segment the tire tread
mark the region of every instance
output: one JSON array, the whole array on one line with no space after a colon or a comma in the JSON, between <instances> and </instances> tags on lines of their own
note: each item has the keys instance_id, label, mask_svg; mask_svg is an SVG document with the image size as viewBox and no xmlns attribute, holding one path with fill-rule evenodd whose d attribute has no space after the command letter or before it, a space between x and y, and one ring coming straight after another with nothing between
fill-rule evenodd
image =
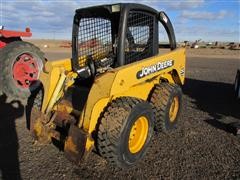
<instances>
[{"instance_id":1,"label":"tire tread","mask_svg":"<svg viewBox=\"0 0 240 180\"><path fill-rule=\"evenodd\" d=\"M166 132L168 129L168 127L166 127L166 123L165 122L167 114L165 114L169 111L167 111L169 99L171 95L174 91L182 94L182 91L179 85L177 84L172 84L165 82L155 86L150 98L150 103L152 104L153 110L155 117L155 130L158 132Z\"/></svg>"},{"instance_id":2,"label":"tire tread","mask_svg":"<svg viewBox=\"0 0 240 180\"><path fill-rule=\"evenodd\" d=\"M121 130L127 118L130 113L132 108L137 104L144 101L135 98L125 97L121 98L119 98L113 101L109 107L107 108L102 117L100 123L98 130L98 137L97 144L98 150L100 155L106 159L109 162L114 165L120 166L121 168L121 165L117 158L117 144L120 137Z\"/></svg>"}]
</instances>

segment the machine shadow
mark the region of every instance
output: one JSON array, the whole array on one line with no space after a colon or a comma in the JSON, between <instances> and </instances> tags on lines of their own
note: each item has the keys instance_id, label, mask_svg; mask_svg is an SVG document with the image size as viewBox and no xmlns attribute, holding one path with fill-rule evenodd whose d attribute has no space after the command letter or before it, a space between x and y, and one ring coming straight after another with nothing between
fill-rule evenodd
<instances>
[{"instance_id":1,"label":"machine shadow","mask_svg":"<svg viewBox=\"0 0 240 180\"><path fill-rule=\"evenodd\" d=\"M7 102L7 96L4 94L0 96L0 178L5 179L21 179L20 169L19 167L18 150L19 146L18 143L18 139L16 129L15 121L24 114L24 107L19 101L15 101Z\"/></svg>"},{"instance_id":2,"label":"machine shadow","mask_svg":"<svg viewBox=\"0 0 240 180\"><path fill-rule=\"evenodd\" d=\"M198 80L194 79L186 78L186 83L183 89L184 94L192 98L192 103L196 105L197 108L207 113L212 117L204 121L216 128L226 131L226 132L236 134L238 128L240 124L240 109L239 111L240 104L234 95L233 85L231 84L219 82L214 82ZM224 116L230 116L237 120L233 121L222 120Z\"/></svg>"}]
</instances>

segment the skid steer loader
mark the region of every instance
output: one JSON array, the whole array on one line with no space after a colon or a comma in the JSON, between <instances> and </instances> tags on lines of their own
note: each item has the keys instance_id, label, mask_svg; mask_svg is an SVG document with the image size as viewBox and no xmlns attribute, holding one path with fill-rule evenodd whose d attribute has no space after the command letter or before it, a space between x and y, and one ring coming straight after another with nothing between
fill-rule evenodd
<instances>
[{"instance_id":1,"label":"skid steer loader","mask_svg":"<svg viewBox=\"0 0 240 180\"><path fill-rule=\"evenodd\" d=\"M185 70L185 48L177 49L173 27L167 15L163 12L159 12L145 5L128 3L120 4L106 5L77 9L73 20L72 43L72 58L55 61L47 61L40 75L42 86L34 98L30 118L30 131L35 138L42 143L52 142L64 150L66 157L77 164L93 150L109 162L120 167L128 167L136 164L145 154L153 135L154 129L158 132L164 132L175 127L181 108L182 92L180 86L184 84ZM169 47L171 51L159 56L158 23L164 26L169 38Z\"/></svg>"}]
</instances>

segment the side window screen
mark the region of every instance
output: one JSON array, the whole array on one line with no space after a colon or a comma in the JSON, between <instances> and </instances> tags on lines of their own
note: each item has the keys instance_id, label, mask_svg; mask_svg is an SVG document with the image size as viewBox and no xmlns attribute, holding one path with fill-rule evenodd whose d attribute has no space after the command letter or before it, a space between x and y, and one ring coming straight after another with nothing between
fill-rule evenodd
<instances>
[{"instance_id":1,"label":"side window screen","mask_svg":"<svg viewBox=\"0 0 240 180\"><path fill-rule=\"evenodd\" d=\"M86 65L87 57L88 56L92 56L93 59L96 60L111 53L113 49L112 48L111 21L107 19L99 18L83 18L81 19L80 20L79 28L78 47L79 64L81 68L82 67Z\"/></svg>"},{"instance_id":2,"label":"side window screen","mask_svg":"<svg viewBox=\"0 0 240 180\"><path fill-rule=\"evenodd\" d=\"M150 14L143 12L133 11L129 13L129 15L127 25L126 37L125 44L125 63L127 64L144 59L145 58L152 56L153 52L153 35L154 17Z\"/></svg>"},{"instance_id":3,"label":"side window screen","mask_svg":"<svg viewBox=\"0 0 240 180\"><path fill-rule=\"evenodd\" d=\"M131 31L126 34L129 36L133 35L132 36L133 40L132 45L135 44L136 44L136 48L138 44L140 46L136 50L140 52L144 50L144 48L148 42L149 36L149 26L139 26L137 27L129 27L129 31ZM129 38L131 38L130 36Z\"/></svg>"}]
</instances>

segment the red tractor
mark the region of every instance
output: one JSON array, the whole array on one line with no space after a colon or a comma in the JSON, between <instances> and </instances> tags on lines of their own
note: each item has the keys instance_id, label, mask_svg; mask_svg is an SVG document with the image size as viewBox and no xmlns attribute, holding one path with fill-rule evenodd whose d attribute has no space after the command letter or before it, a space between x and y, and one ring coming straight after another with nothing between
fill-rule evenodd
<instances>
[{"instance_id":1,"label":"red tractor","mask_svg":"<svg viewBox=\"0 0 240 180\"><path fill-rule=\"evenodd\" d=\"M30 28L26 28L25 32L5 30L2 25L0 27L0 94L4 93L12 99L17 99L21 100L25 102L29 96L39 85L38 79L45 60L43 51L42 53L39 48L28 42L22 41L22 37L31 37L32 35Z\"/></svg>"}]
</instances>

